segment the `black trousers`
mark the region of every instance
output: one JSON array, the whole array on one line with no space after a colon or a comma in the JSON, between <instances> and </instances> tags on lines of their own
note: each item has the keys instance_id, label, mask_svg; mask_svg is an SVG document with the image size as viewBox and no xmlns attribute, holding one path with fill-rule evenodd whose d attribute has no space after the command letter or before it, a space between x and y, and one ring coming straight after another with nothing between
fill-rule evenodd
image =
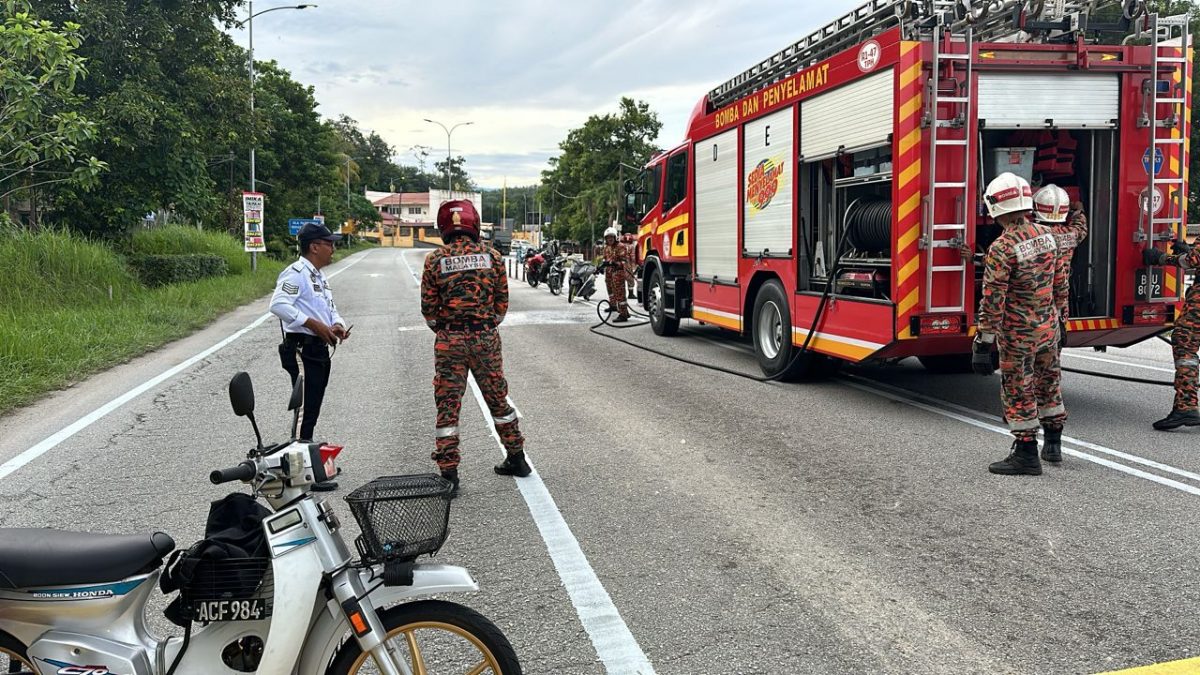
<instances>
[{"instance_id":1,"label":"black trousers","mask_svg":"<svg viewBox=\"0 0 1200 675\"><path fill-rule=\"evenodd\" d=\"M299 439L314 440L314 431L321 409L331 370L331 361L328 346L314 338L301 344L291 339L285 339L279 347L282 368L290 375L293 387L301 372L297 360L297 355L303 366L304 382L304 394L303 413L299 430Z\"/></svg>"}]
</instances>

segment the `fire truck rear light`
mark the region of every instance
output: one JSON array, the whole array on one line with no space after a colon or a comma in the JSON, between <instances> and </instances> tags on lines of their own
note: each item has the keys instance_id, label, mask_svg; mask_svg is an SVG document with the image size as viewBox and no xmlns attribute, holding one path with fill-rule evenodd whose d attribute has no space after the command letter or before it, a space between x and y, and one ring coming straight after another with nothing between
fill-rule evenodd
<instances>
[{"instance_id":1,"label":"fire truck rear light","mask_svg":"<svg viewBox=\"0 0 1200 675\"><path fill-rule=\"evenodd\" d=\"M953 314L940 314L938 315L926 315L913 317L911 323L913 335L929 336L934 335L965 335L966 319L965 315Z\"/></svg>"},{"instance_id":2,"label":"fire truck rear light","mask_svg":"<svg viewBox=\"0 0 1200 675\"><path fill-rule=\"evenodd\" d=\"M1125 306L1123 312L1123 322L1128 325L1161 325L1166 323L1174 317L1174 305L1168 304L1136 304L1138 305Z\"/></svg>"}]
</instances>

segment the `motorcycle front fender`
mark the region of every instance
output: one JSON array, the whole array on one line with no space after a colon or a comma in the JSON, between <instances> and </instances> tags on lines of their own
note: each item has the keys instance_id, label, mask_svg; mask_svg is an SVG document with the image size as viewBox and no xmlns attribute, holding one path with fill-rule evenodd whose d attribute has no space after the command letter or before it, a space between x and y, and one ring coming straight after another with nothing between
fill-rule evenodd
<instances>
[{"instance_id":1,"label":"motorcycle front fender","mask_svg":"<svg viewBox=\"0 0 1200 675\"><path fill-rule=\"evenodd\" d=\"M439 564L415 565L412 586L383 586L381 580L373 577L379 574L379 568L370 568L357 571L365 588L369 589L367 599L371 606L378 612L390 606L437 594L479 591L478 585L465 568ZM330 601L314 622L304 648L297 673L301 675L323 675L336 650L351 629L344 613L335 601Z\"/></svg>"}]
</instances>

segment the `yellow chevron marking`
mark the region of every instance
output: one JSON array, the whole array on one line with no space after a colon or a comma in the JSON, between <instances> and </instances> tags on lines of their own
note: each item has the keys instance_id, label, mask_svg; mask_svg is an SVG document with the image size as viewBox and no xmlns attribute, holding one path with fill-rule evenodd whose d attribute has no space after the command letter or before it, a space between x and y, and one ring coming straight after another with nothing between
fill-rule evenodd
<instances>
[{"instance_id":1,"label":"yellow chevron marking","mask_svg":"<svg viewBox=\"0 0 1200 675\"><path fill-rule=\"evenodd\" d=\"M898 307L898 315L904 315L911 311L917 304L919 299L919 288L914 288L904 300L900 304ZM915 258L913 262L918 261Z\"/></svg>"},{"instance_id":2,"label":"yellow chevron marking","mask_svg":"<svg viewBox=\"0 0 1200 675\"><path fill-rule=\"evenodd\" d=\"M919 46L920 43L916 41L902 41L900 46L901 50L901 56L905 56L910 53L914 49Z\"/></svg>"},{"instance_id":3,"label":"yellow chevron marking","mask_svg":"<svg viewBox=\"0 0 1200 675\"><path fill-rule=\"evenodd\" d=\"M688 223L689 217L689 213L684 213L663 223L656 228L655 233L660 234L679 225L684 225Z\"/></svg>"},{"instance_id":4,"label":"yellow chevron marking","mask_svg":"<svg viewBox=\"0 0 1200 675\"><path fill-rule=\"evenodd\" d=\"M920 193L914 193L913 195L903 202L897 212L897 221L901 222L909 215L915 211L920 204Z\"/></svg>"},{"instance_id":5,"label":"yellow chevron marking","mask_svg":"<svg viewBox=\"0 0 1200 675\"><path fill-rule=\"evenodd\" d=\"M903 88L914 82L921 75L922 64L918 62L913 64L902 72L899 79L899 87Z\"/></svg>"},{"instance_id":6,"label":"yellow chevron marking","mask_svg":"<svg viewBox=\"0 0 1200 675\"><path fill-rule=\"evenodd\" d=\"M920 141L921 132L920 128L915 128L901 138L899 145L899 154L904 155Z\"/></svg>"},{"instance_id":7,"label":"yellow chevron marking","mask_svg":"<svg viewBox=\"0 0 1200 675\"><path fill-rule=\"evenodd\" d=\"M921 160L917 157L900 173L898 187L902 189L908 186L909 183L919 176L921 169Z\"/></svg>"},{"instance_id":8,"label":"yellow chevron marking","mask_svg":"<svg viewBox=\"0 0 1200 675\"><path fill-rule=\"evenodd\" d=\"M902 104L899 114L899 119L901 124L920 110L921 102L921 95L918 93Z\"/></svg>"},{"instance_id":9,"label":"yellow chevron marking","mask_svg":"<svg viewBox=\"0 0 1200 675\"><path fill-rule=\"evenodd\" d=\"M1086 322L1087 328L1090 330L1095 330L1097 329L1097 325L1096 321L1092 320L1090 320Z\"/></svg>"},{"instance_id":10,"label":"yellow chevron marking","mask_svg":"<svg viewBox=\"0 0 1200 675\"><path fill-rule=\"evenodd\" d=\"M903 234L901 236L898 241L898 253L902 253L910 246L915 243L919 235L919 226L913 226Z\"/></svg>"},{"instance_id":11,"label":"yellow chevron marking","mask_svg":"<svg viewBox=\"0 0 1200 675\"><path fill-rule=\"evenodd\" d=\"M915 339L911 333L911 326L907 325L900 330L897 336L899 340L908 340Z\"/></svg>"}]
</instances>

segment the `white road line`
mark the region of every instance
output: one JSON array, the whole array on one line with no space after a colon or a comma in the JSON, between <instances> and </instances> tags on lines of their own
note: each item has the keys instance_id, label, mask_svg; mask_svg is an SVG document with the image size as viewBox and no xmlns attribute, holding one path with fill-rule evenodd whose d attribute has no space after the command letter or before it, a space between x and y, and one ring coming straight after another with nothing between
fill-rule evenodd
<instances>
[{"instance_id":1,"label":"white road line","mask_svg":"<svg viewBox=\"0 0 1200 675\"><path fill-rule=\"evenodd\" d=\"M609 673L625 675L653 675L655 671L599 580L533 464L529 461L533 471L529 477L515 479L518 488L526 502L562 582L593 645ZM485 420L492 421L491 412L472 374L467 380ZM507 452L493 424L488 426L503 456ZM416 275L402 253L400 257L415 280ZM508 402L521 414L509 397Z\"/></svg>"},{"instance_id":2,"label":"white road line","mask_svg":"<svg viewBox=\"0 0 1200 675\"><path fill-rule=\"evenodd\" d=\"M938 401L934 404L922 402L916 399L936 400L853 375L845 375L840 378L847 386L891 400L924 410L998 434L1010 436L1009 428L987 422L952 410L956 409L994 419L998 418L946 402ZM1063 453L1200 497L1200 488L1131 467L1100 457L1064 446ZM1084 447L1193 480L1200 481L1200 475L1109 448L1063 435L1063 442ZM872 383L867 385L853 380L863 380ZM898 390L903 393L891 393Z\"/></svg>"},{"instance_id":3,"label":"white road line","mask_svg":"<svg viewBox=\"0 0 1200 675\"><path fill-rule=\"evenodd\" d=\"M1155 371L1174 374L1174 369L1128 362L1093 356L1073 353L1065 350L1061 354L1074 358L1112 364L1125 367L1138 368Z\"/></svg>"},{"instance_id":4,"label":"white road line","mask_svg":"<svg viewBox=\"0 0 1200 675\"><path fill-rule=\"evenodd\" d=\"M146 381L134 388L108 402L4 463L0 467L0 481L46 453L77 433L88 427L133 399L192 366L240 338L262 324L273 316L269 312L257 318L247 326L198 354ZM327 276L331 278L357 264L368 254L367 253Z\"/></svg>"},{"instance_id":5,"label":"white road line","mask_svg":"<svg viewBox=\"0 0 1200 675\"><path fill-rule=\"evenodd\" d=\"M546 544L547 549L580 619L608 673L638 675L652 675L655 671L599 580L532 462L533 471L529 477L514 479ZM491 414L475 379L471 376L468 381L478 405L486 420L491 420ZM506 451L494 426L490 426L492 435L503 455Z\"/></svg>"}]
</instances>

